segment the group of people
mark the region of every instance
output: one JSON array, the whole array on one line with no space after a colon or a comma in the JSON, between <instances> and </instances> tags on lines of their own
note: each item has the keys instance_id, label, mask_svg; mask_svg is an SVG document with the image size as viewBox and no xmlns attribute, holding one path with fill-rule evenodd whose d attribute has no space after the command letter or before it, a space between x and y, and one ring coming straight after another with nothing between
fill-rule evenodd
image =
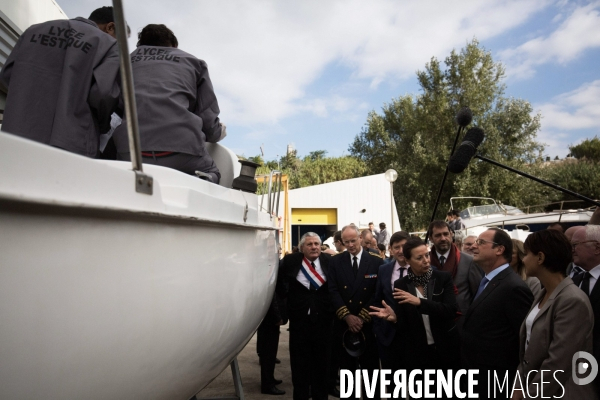
<instances>
[{"instance_id":1,"label":"group of people","mask_svg":"<svg viewBox=\"0 0 600 400\"><path fill-rule=\"evenodd\" d=\"M102 7L92 12L88 18L49 21L31 26L22 34L0 72L0 82L7 90L7 98L2 124L3 131L87 157L126 160L131 159L127 128L127 122L124 118L119 59L115 25L112 7ZM149 24L138 33L137 48L130 54L138 114L141 147L143 162L173 168L215 183L220 181L220 172L204 146L206 142L218 142L226 136L226 130L218 116L220 111L205 62L179 49L177 38L169 28L161 24Z\"/></svg>"},{"instance_id":2,"label":"group of people","mask_svg":"<svg viewBox=\"0 0 600 400\"><path fill-rule=\"evenodd\" d=\"M321 252L321 239L316 233L307 233L301 238L298 253L286 255L281 261L274 302L278 304L277 328L289 320L289 345L294 399L328 399L328 394L340 395L335 386L339 370L402 370L429 369L442 370L479 369L479 383L476 389L480 398L494 397L519 399L537 396L578 399L599 399L599 378L589 384L579 385L573 356L586 351L600 361L600 326L593 325L600 312L600 285L595 285L600 273L600 225L575 226L563 233L553 229L531 233L524 242L516 241L501 229L489 228L470 241L466 236L461 249L453 242L453 231L447 222L439 220L431 223L428 229L429 244L400 230L390 235L388 250L392 261L387 262L369 251L369 242L355 225L347 225L333 237L339 254L333 256ZM281 394L271 368L262 388L264 394ZM507 386L491 388L495 381L488 382L488 375ZM275 365L264 358L261 353L261 365ZM372 398L379 398L379 386Z\"/></svg>"}]
</instances>

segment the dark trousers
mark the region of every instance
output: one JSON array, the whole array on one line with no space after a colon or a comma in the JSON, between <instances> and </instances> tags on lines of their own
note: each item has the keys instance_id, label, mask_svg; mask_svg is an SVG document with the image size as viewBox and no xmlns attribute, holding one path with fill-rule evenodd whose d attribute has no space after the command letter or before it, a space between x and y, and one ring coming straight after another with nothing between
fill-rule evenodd
<instances>
[{"instance_id":1,"label":"dark trousers","mask_svg":"<svg viewBox=\"0 0 600 400\"><path fill-rule=\"evenodd\" d=\"M220 180L221 175L216 165L210 155L200 156L182 153L175 153L171 155L165 156L142 157L142 162L145 164L157 165L174 169L191 175L195 175L195 171L200 171L209 174L212 182L218 184ZM118 160L131 161L130 153L118 153L117 158Z\"/></svg>"},{"instance_id":2,"label":"dark trousers","mask_svg":"<svg viewBox=\"0 0 600 400\"><path fill-rule=\"evenodd\" d=\"M258 352L261 368L261 390L267 390L271 388L275 385L274 371L275 367L275 361L277 353L280 330L279 325L274 324L271 322L265 322L266 318L257 329L257 354Z\"/></svg>"},{"instance_id":3,"label":"dark trousers","mask_svg":"<svg viewBox=\"0 0 600 400\"><path fill-rule=\"evenodd\" d=\"M312 400L328 400L328 353L331 346L332 326L332 320L312 321L310 315L290 319L289 346L293 388L293 400L307 400L312 393Z\"/></svg>"},{"instance_id":4,"label":"dark trousers","mask_svg":"<svg viewBox=\"0 0 600 400\"><path fill-rule=\"evenodd\" d=\"M376 339L374 335L370 324L363 324L363 331L366 341L365 351L358 357L351 356L343 347L343 333L347 330L347 326L344 321L340 321L335 324L334 340L341 345L338 345L340 369L345 369L353 372L358 369L367 370L371 379L374 371L380 369L380 363ZM362 388L362 397L365 399L371 399L380 400L380 387L378 378L373 398L368 397L365 390L365 386L363 381Z\"/></svg>"}]
</instances>

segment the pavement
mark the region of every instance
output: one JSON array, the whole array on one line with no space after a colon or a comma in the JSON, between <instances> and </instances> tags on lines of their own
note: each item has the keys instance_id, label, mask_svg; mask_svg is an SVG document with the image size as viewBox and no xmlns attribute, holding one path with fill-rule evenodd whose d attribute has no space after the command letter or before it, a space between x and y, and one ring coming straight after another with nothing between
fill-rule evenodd
<instances>
[{"instance_id":1,"label":"pavement","mask_svg":"<svg viewBox=\"0 0 600 400\"><path fill-rule=\"evenodd\" d=\"M237 358L244 391L244 398L247 400L283 400L292 399L293 390L291 376L289 352L289 332L287 331L288 325L281 326L281 330L277 357L281 360L281 364L276 364L274 377L284 382L276 387L287 392L283 395L277 396L261 394L260 375L260 367L256 350L256 333ZM196 396L198 400L203 398L234 397L235 393L231 368L228 366L224 371ZM329 395L329 400L336 400L338 399Z\"/></svg>"}]
</instances>

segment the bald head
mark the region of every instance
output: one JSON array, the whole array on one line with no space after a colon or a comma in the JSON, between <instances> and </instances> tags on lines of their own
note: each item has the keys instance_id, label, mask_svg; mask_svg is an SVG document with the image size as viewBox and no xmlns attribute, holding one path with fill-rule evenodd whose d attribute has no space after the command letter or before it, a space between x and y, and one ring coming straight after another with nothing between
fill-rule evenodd
<instances>
[{"instance_id":1,"label":"bald head","mask_svg":"<svg viewBox=\"0 0 600 400\"><path fill-rule=\"evenodd\" d=\"M361 232L361 238L362 246L367 248L371 247L372 239L373 241L373 236L370 230L366 229Z\"/></svg>"},{"instance_id":2,"label":"bald head","mask_svg":"<svg viewBox=\"0 0 600 400\"><path fill-rule=\"evenodd\" d=\"M584 229L584 226L574 226L569 228L565 231L565 235L569 241L572 241L572 238L575 233L576 232L581 229Z\"/></svg>"}]
</instances>

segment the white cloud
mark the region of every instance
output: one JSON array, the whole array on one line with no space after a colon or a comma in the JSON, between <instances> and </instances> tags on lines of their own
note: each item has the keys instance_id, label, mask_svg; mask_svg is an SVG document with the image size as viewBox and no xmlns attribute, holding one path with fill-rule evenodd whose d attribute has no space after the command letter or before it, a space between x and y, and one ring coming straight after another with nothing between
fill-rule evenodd
<instances>
[{"instance_id":1,"label":"white cloud","mask_svg":"<svg viewBox=\"0 0 600 400\"><path fill-rule=\"evenodd\" d=\"M547 143L549 154L567 155L569 144L574 144L580 140L582 135L592 132L600 131L600 96L600 80L585 84L574 90L554 97L551 102L534 106L542 115L542 128L539 135L540 141Z\"/></svg>"},{"instance_id":2,"label":"white cloud","mask_svg":"<svg viewBox=\"0 0 600 400\"><path fill-rule=\"evenodd\" d=\"M326 68L338 65L352 71L352 79L365 81L374 90L387 81L411 78L433 56L444 58L452 48L461 48L474 37L483 40L499 35L527 21L532 15L548 5L550 0L466 0L459 3L444 0L399 2L392 0L368 2L362 0L256 1L200 1L186 0L165 2L161 0L126 1L126 16L134 33L148 23L166 23L178 36L181 48L207 61L221 107L224 122L237 124L274 123L288 116L308 111L325 117L337 106L328 103L328 95L319 100L305 99L307 88L317 80ZM102 5L99 0L57 0L72 18L76 14L87 16L91 10Z\"/></svg>"},{"instance_id":3,"label":"white cloud","mask_svg":"<svg viewBox=\"0 0 600 400\"><path fill-rule=\"evenodd\" d=\"M538 66L549 63L565 64L577 58L588 48L600 47L600 2L595 2L585 6L576 8L560 25L556 30L546 37L541 36L528 41L514 49L508 49L500 52L500 57L507 65L508 75L514 78L526 79L534 75Z\"/></svg>"}]
</instances>

